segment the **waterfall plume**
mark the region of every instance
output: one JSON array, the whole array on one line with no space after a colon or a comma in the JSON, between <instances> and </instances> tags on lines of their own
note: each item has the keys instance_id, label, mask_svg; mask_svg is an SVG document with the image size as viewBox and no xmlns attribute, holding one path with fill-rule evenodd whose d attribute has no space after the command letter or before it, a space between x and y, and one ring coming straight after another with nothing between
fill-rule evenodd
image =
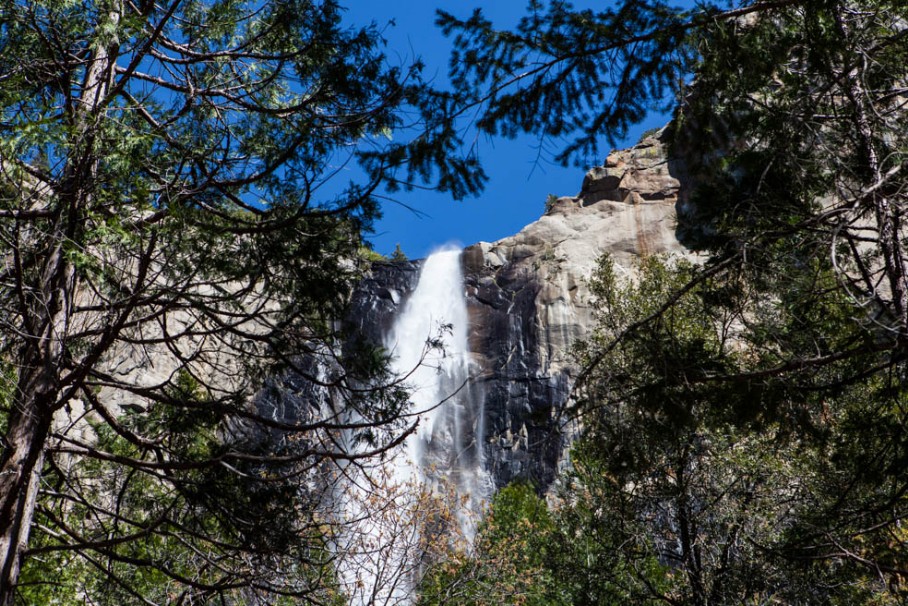
<instances>
[{"instance_id":1,"label":"waterfall plume","mask_svg":"<svg viewBox=\"0 0 908 606\"><path fill-rule=\"evenodd\" d=\"M352 474L341 499L356 521L351 531L355 535L339 568L339 576L353 606L411 604L418 577L432 541L460 541L463 549L472 541L481 507L491 493L491 483L484 469L482 395L471 379L472 363L468 345L469 325L459 250L449 248L433 253L423 262L417 286L399 312L383 343L393 358L392 368L411 392L409 414L418 419L418 425L399 450L378 467L370 468L368 478Z\"/></svg>"}]
</instances>

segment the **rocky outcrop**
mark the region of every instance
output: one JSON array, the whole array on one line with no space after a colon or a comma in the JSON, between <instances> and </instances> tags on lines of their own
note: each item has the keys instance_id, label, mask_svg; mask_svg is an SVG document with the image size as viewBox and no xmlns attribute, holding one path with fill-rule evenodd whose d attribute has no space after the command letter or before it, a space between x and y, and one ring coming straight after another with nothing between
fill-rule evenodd
<instances>
[{"instance_id":1,"label":"rocky outcrop","mask_svg":"<svg viewBox=\"0 0 908 606\"><path fill-rule=\"evenodd\" d=\"M576 370L570 355L571 344L589 334L593 321L588 281L602 253L609 252L618 266L631 276L639 258L655 254L689 255L678 237L676 216L683 203L681 183L682 167L669 159L662 141L651 136L628 150L612 152L603 165L588 171L578 196L555 199L542 217L515 235L493 243L480 242L466 248L463 253L464 275L471 329L470 344L483 396L486 466L498 488L516 479L529 480L542 490L554 480L568 439L559 413L567 400ZM374 338L386 330L395 310L415 286L418 276L418 263L378 264L354 301L353 322Z\"/></svg>"},{"instance_id":2,"label":"rocky outcrop","mask_svg":"<svg viewBox=\"0 0 908 606\"><path fill-rule=\"evenodd\" d=\"M589 335L593 321L588 280L602 254L608 252L619 267L632 276L639 258L655 254L689 255L677 236L677 209L681 203L681 165L668 159L663 142L651 136L628 150L612 152L603 165L587 172L579 196L559 198L547 209L545 215L515 235L493 243L479 243L465 249L464 262L472 331L471 347L482 370L485 394L487 464L498 487L518 478L529 479L541 489L549 485L557 473L557 465L567 441L559 411L566 402L576 370L570 356L572 343Z\"/></svg>"},{"instance_id":3,"label":"rocky outcrop","mask_svg":"<svg viewBox=\"0 0 908 606\"><path fill-rule=\"evenodd\" d=\"M359 284L352 300L346 322L350 333L376 344L381 344L391 328L395 315L401 308L401 304L417 286L422 261L418 260L398 262L378 262L373 264L371 272Z\"/></svg>"}]
</instances>

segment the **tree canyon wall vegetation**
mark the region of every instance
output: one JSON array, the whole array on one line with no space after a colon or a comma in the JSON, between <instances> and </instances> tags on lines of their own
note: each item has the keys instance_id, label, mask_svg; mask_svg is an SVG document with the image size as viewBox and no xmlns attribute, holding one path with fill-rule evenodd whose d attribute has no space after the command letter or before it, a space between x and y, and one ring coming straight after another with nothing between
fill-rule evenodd
<instances>
[{"instance_id":1,"label":"tree canyon wall vegetation","mask_svg":"<svg viewBox=\"0 0 908 606\"><path fill-rule=\"evenodd\" d=\"M676 8L667 3L626 1L598 11L577 11L565 2L533 2L515 30L498 30L478 11L465 20L441 13L438 25L453 38L452 93L433 92L413 69L388 68L373 30L344 30L333 2L58 2L13 2L1 9L0 233L5 241L2 316L4 441L0 464L0 604L71 601L73 587L97 603L342 603L332 561L330 520L324 517L326 466L353 455L330 440L343 431L360 436L359 465L395 444L407 431L404 394L387 373L381 350L337 351L333 319L341 317L363 231L377 212L376 189L425 179L459 197L480 187L483 174L473 158L459 156L458 117L470 115L480 133L509 136L528 131L561 146L560 161L586 163L652 109L674 108L673 121L661 135L687 188L678 201L678 234L701 262L643 257L628 281L606 256L590 281L598 310L593 335L575 348L578 372L566 418L583 428L564 476L543 500L529 485L511 485L494 496L471 551L436 555L420 586L420 604L639 604L895 604L905 600L907 476L905 375L908 303L902 212L906 203L908 8L896 1L782 0ZM268 416L251 399L281 369L292 369L338 391L334 415ZM362 164L367 180L330 195L326 185L341 158ZM384 137L414 115L426 134L404 144ZM117 368L114 355L140 351L141 368ZM304 357L325 360L326 374L298 362Z\"/></svg>"}]
</instances>

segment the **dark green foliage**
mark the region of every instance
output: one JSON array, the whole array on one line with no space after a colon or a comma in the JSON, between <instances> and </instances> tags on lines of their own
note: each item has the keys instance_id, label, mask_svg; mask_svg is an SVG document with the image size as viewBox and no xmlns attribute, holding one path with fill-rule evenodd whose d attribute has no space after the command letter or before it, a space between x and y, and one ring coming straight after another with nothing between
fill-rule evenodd
<instances>
[{"instance_id":1,"label":"dark green foliage","mask_svg":"<svg viewBox=\"0 0 908 606\"><path fill-rule=\"evenodd\" d=\"M98 601L196 603L223 599L254 602L276 595L329 602L336 589L326 550L333 528L316 513L333 489L332 464L353 458L357 440L369 443L375 455L402 437L405 393L390 384L386 353L369 346L342 348L336 324L348 301L365 233L380 211L375 189L425 184L461 197L477 190L485 179L474 158L461 155L458 132L447 121L452 101L423 82L419 65L396 67L385 58L378 29L344 27L341 7L332 0L189 0L182 2L15 0L0 8L0 228L5 267L0 284L0 354L12 377L0 406L0 604L12 605L20 563L29 584L18 600L41 602L45 584L72 582L70 594ZM267 377L292 377L303 394L286 406L260 391ZM360 167L357 180L329 185L345 162ZM405 127L421 133L412 141L388 136Z\"/></svg>"},{"instance_id":2,"label":"dark green foliage","mask_svg":"<svg viewBox=\"0 0 908 606\"><path fill-rule=\"evenodd\" d=\"M494 603L544 605L596 603L603 604L648 603L646 588L664 588L671 585L666 567L659 564L651 552L632 556L616 535L602 524L605 519L603 506L612 502L598 500L602 495L574 483L564 491L565 500L551 510L531 486L514 483L495 494L488 512L479 527L473 550L469 555L455 554L431 567L420 585L420 604L473 605Z\"/></svg>"},{"instance_id":3,"label":"dark green foliage","mask_svg":"<svg viewBox=\"0 0 908 606\"><path fill-rule=\"evenodd\" d=\"M751 289L763 293L742 317L745 342L761 351L760 380L773 390L760 406L761 414L787 419L791 438L815 448L815 481L777 548L784 557L804 564L839 563L838 578L812 580L816 586L842 592L844 603L860 603L862 591L890 586L889 599L898 600L904 565L896 553L904 548L905 481L903 394L905 367L905 308L904 238L906 118L903 93L906 80L905 7L900 3L799 2L762 20L713 30L711 52L704 55L697 91L676 130L681 149L697 139L688 132L710 127L719 150L698 150L696 172L706 185L697 196L695 221L709 221L715 228L711 249L723 257L737 256L737 271Z\"/></svg>"},{"instance_id":4,"label":"dark green foliage","mask_svg":"<svg viewBox=\"0 0 908 606\"><path fill-rule=\"evenodd\" d=\"M903 600L906 499L904 388L908 314L905 240L908 52L905 3L808 0L749 3L722 11L708 3L687 14L660 3L623 2L612 12L575 11L566 2L534 3L514 32L497 31L478 13L464 22L442 15L441 24L459 37L453 72L481 110L483 129L508 135L524 131L568 137L562 161L595 151L596 137L615 137L669 90L684 91L667 134L689 189L679 230L704 254L698 265L644 259L636 283L620 284L606 261L593 284L599 307L597 334L579 351L582 364L574 409L584 427L560 516L569 536L591 537L590 560L608 564L575 567L579 601L688 604L793 603L817 604L898 603Z\"/></svg>"},{"instance_id":5,"label":"dark green foliage","mask_svg":"<svg viewBox=\"0 0 908 606\"><path fill-rule=\"evenodd\" d=\"M485 517L479 526L472 554L451 553L449 557L431 567L420 584L420 605L451 605L474 606L492 603L537 605L537 606L566 604L560 581L553 573L550 563L557 555L557 529L544 501L538 497L533 488L524 484L515 484L504 488L496 494Z\"/></svg>"},{"instance_id":6,"label":"dark green foliage","mask_svg":"<svg viewBox=\"0 0 908 606\"><path fill-rule=\"evenodd\" d=\"M612 145L625 137L630 127L643 119L650 110L670 107L696 57L694 47L686 43L693 14L664 2L620 2L613 8L576 11L569 2L532 0L526 14L512 31L497 30L478 8L468 19L461 20L441 11L437 22L446 34L452 36L455 48L450 61L452 81L468 105L478 107L481 113L477 126L486 133L511 137L526 131L567 144L555 159L585 166L599 154L599 145L604 139ZM704 12L708 13L713 5L708 3Z\"/></svg>"},{"instance_id":7,"label":"dark green foliage","mask_svg":"<svg viewBox=\"0 0 908 606\"><path fill-rule=\"evenodd\" d=\"M853 301L836 288L832 271L821 262L801 263L799 273L781 264L789 255L777 256L777 282L755 288L736 273L712 273L684 264L671 269L653 259L642 265L638 286L619 286L606 260L593 287L601 301L599 331L580 351L597 365L586 374L579 403L586 433L573 452L575 467L568 485L576 512L585 501L600 514L574 521L585 532L604 532L624 559L649 555L668 567L671 584L655 592L650 581L638 599L668 596L686 604L730 604L774 598L790 603L888 603L898 601L873 568L895 572L892 548L904 544L898 522L908 513L904 496L902 422L902 411L901 363L875 348L871 329L854 317ZM839 354L856 347L861 354Z\"/></svg>"},{"instance_id":8,"label":"dark green foliage","mask_svg":"<svg viewBox=\"0 0 908 606\"><path fill-rule=\"evenodd\" d=\"M602 355L592 375L588 375L578 405L584 412L585 435L574 450L575 471L570 475L570 491L583 495L569 513L572 522L597 537L598 555L614 562L607 570L615 570L585 589L593 595L626 593L631 601L649 603L668 595L682 603L737 603L760 595L761 575L752 569L753 543L766 543L774 530L770 527L758 536L745 523L751 520L744 497L765 507L776 495L765 485L764 471L777 463L752 452L734 452L734 447L765 448L765 444L748 443L747 432L735 429L736 422L754 422L750 399L757 395L746 384L723 384L712 379L734 373L740 365L728 333L731 319L723 308L706 304L719 289L714 281L703 280L674 303L671 297L697 274L697 268L688 264L672 269L652 258L640 268L639 285L619 286L608 260L603 261L593 287L601 304L599 330L581 351L583 356ZM775 425L763 422L761 428L767 445L774 442ZM621 334L621 342L609 350L612 340Z\"/></svg>"}]
</instances>

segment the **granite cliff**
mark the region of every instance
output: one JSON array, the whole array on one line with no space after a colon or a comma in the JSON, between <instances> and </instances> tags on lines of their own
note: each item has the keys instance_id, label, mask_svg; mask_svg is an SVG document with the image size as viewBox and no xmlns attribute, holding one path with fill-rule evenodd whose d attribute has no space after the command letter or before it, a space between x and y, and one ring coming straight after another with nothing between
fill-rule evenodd
<instances>
[{"instance_id":1,"label":"granite cliff","mask_svg":"<svg viewBox=\"0 0 908 606\"><path fill-rule=\"evenodd\" d=\"M600 255L607 251L627 274L632 275L638 258L655 254L689 255L678 235L677 216L684 207L682 165L668 158L665 145L656 137L647 137L630 149L611 153L603 165L588 171L578 196L553 199L542 217L516 234L493 243L481 242L465 248L462 257L470 324L470 346L482 399L485 466L497 488L517 479L526 479L542 490L554 480L568 439L557 413L566 402L576 370L570 358L571 343L586 336L593 325L588 279ZM378 342L418 279L420 262L377 263L355 297L352 316L357 327Z\"/></svg>"}]
</instances>

